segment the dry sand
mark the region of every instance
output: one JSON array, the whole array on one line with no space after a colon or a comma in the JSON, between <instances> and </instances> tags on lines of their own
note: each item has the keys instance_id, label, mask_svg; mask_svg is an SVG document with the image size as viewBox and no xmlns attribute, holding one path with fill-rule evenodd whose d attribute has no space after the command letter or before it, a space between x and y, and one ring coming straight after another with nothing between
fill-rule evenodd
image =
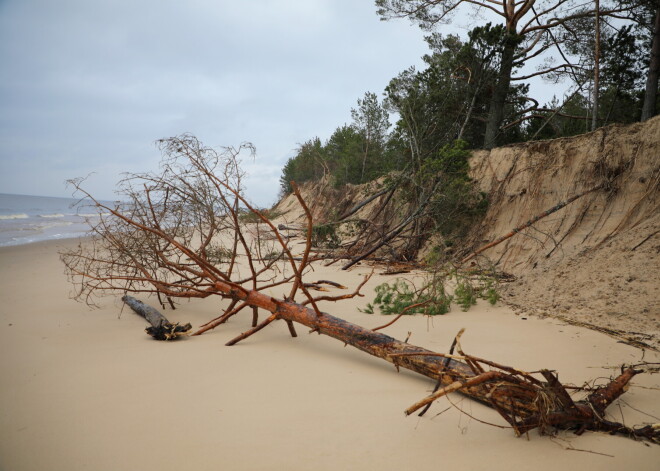
<instances>
[{"instance_id":1,"label":"dry sand","mask_svg":"<svg viewBox=\"0 0 660 471\"><path fill-rule=\"evenodd\" d=\"M403 410L431 390L432 380L409 372L397 373L391 365L324 336L309 335L300 327L298 339L291 339L284 324L277 323L233 348L223 343L249 327L248 313L205 335L170 343L152 341L143 331L145 321L121 307L116 298L107 298L98 311L68 299L70 290L57 255L58 247L72 242L56 242L0 249L0 470L212 470L439 469L577 469L588 466L598 469L658 470L660 447L591 432L579 437L564 432L553 438L531 433L529 438L515 438L511 430L487 426L458 412L445 398L436 403L425 418L404 417ZM577 383L614 374L608 367L641 361L643 352L598 333L549 319L523 318L507 308L480 305L467 313L456 310L438 318L406 317L385 332L400 339L412 332L410 343L445 352L458 329L467 327L462 346L470 353L524 369L557 368L561 381ZM631 424L660 422L660 375L640 375L618 405L610 406L611 418ZM322 308L357 324L373 327L385 323L388 318L358 312L385 276L374 276L364 291L368 296ZM179 310L166 312L171 320L191 322L195 328L219 312L218 300L207 299L183 304ZM348 273L320 267L308 279L332 279L354 287L368 268L362 266ZM454 395L449 399L476 418L503 425L502 419L489 409ZM660 361L660 356L646 351L645 361Z\"/></svg>"}]
</instances>

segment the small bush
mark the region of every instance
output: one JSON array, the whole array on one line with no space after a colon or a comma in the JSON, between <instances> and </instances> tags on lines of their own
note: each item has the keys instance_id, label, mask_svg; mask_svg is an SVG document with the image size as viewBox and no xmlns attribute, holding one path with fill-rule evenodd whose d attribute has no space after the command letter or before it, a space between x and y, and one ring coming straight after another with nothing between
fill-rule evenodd
<instances>
[{"instance_id":1,"label":"small bush","mask_svg":"<svg viewBox=\"0 0 660 471\"><path fill-rule=\"evenodd\" d=\"M441 275L437 272L431 275L429 280L418 290L413 290L406 281L398 279L391 283L384 283L375 287L376 296L373 302L368 304L362 312L373 314L376 308L383 314L388 315L401 313L407 308L406 314L412 314L419 313L429 315L440 315L449 313L452 301L459 305L463 311L467 311L477 303L478 299L483 299L494 305L500 298L494 277L482 274L475 279L452 270L447 274ZM455 277L456 283L452 296L446 293L445 283ZM419 305L412 308L413 305Z\"/></svg>"},{"instance_id":2,"label":"small bush","mask_svg":"<svg viewBox=\"0 0 660 471\"><path fill-rule=\"evenodd\" d=\"M240 222L247 224L252 223L259 223L263 222L259 215L254 212L250 211L241 211L239 214L239 218ZM264 216L271 221L285 214L284 212L278 210L272 209L263 209L258 211Z\"/></svg>"},{"instance_id":3,"label":"small bush","mask_svg":"<svg viewBox=\"0 0 660 471\"><path fill-rule=\"evenodd\" d=\"M312 244L317 247L321 247L333 249L339 247L341 243L341 239L336 232L336 226L331 224L327 224L325 225L317 225L312 228Z\"/></svg>"},{"instance_id":4,"label":"small bush","mask_svg":"<svg viewBox=\"0 0 660 471\"><path fill-rule=\"evenodd\" d=\"M420 305L409 309L406 313L409 314L420 313L428 315L439 315L446 314L450 309L452 297L445 292L444 285L435 283L426 285L419 291L413 291L405 281L398 279L392 284L386 283L379 285L375 288L376 294L373 304L369 303L363 312L373 314L376 306L382 314L399 314L407 308L416 304Z\"/></svg>"},{"instance_id":5,"label":"small bush","mask_svg":"<svg viewBox=\"0 0 660 471\"><path fill-rule=\"evenodd\" d=\"M205 248L204 252L206 257L208 261L214 264L219 264L228 262L231 259L232 253L229 249L218 245L210 245Z\"/></svg>"}]
</instances>

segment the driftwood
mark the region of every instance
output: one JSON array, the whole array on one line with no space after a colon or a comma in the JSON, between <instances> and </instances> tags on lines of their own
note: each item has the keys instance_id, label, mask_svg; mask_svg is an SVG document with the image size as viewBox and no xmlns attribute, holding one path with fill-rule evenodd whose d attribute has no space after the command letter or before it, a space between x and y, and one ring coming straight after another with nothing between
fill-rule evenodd
<instances>
[{"instance_id":1,"label":"driftwood","mask_svg":"<svg viewBox=\"0 0 660 471\"><path fill-rule=\"evenodd\" d=\"M554 428L574 430L579 434L587 430L624 434L633 437L644 438L660 443L660 426L649 426L633 428L603 419L605 409L628 389L628 384L633 377L643 371L632 367L622 368L621 374L606 385L595 389L583 400L574 402L555 374L548 370L541 370L542 379L538 379L527 373L483 359L463 354L454 358L405 343L383 334L359 326L325 313L318 315L314 310L289 301L281 301L261 293L249 292L235 295L252 305L256 305L273 313L268 323L280 319L301 323L316 332L330 336L372 355L386 360L399 367L411 370L438 381L446 387L405 411L409 413L452 391L459 391L480 402L492 407L506 419L518 436L536 428L546 432ZM231 346L257 331L248 332L229 342ZM231 290L218 284L215 288ZM484 371L484 365L495 369Z\"/></svg>"},{"instance_id":2,"label":"driftwood","mask_svg":"<svg viewBox=\"0 0 660 471\"><path fill-rule=\"evenodd\" d=\"M122 301L130 307L134 312L147 320L152 325L144 330L156 340L172 340L181 336L185 336L192 327L190 323L183 325L179 325L179 323L172 324L156 309L130 296L126 295L122 297Z\"/></svg>"},{"instance_id":3,"label":"driftwood","mask_svg":"<svg viewBox=\"0 0 660 471\"><path fill-rule=\"evenodd\" d=\"M305 230L305 228L292 226L288 226L284 224L279 224L278 226L278 230L282 230L295 231L301 232Z\"/></svg>"}]
</instances>

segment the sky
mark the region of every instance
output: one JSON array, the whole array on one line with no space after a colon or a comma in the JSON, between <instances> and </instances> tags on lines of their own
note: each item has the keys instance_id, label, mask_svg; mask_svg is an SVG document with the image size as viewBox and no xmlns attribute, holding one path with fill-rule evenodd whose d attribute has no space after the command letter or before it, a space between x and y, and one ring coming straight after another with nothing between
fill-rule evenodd
<instances>
[{"instance_id":1,"label":"sky","mask_svg":"<svg viewBox=\"0 0 660 471\"><path fill-rule=\"evenodd\" d=\"M351 121L350 111L367 90L380 95L391 78L409 66L421 64L421 56L427 52L423 31L404 20L381 22L371 0L177 0L0 0L0 193L72 196L65 180L89 175L87 187L98 198L111 199L122 172L157 171L160 155L153 143L158 139L190 132L211 147L238 146L245 141L255 144L257 158L245 161L247 196L260 207L270 206L277 198L282 167L298 145L315 136L327 139L335 128Z\"/></svg>"},{"instance_id":2,"label":"sky","mask_svg":"<svg viewBox=\"0 0 660 471\"><path fill-rule=\"evenodd\" d=\"M267 207L276 202L282 167L302 143L317 136L326 141L336 128L352 121L350 112L367 91L381 95L391 78L411 66L423 67L422 56L428 52L423 30L403 19L384 22L378 16L372 0L15 0L0 0L0 192L49 196L71 196L73 190L64 183L69 179L87 177L85 188L99 199L115 199L114 189L122 174L157 171L160 155L154 141L190 132L206 145L216 148L237 146L248 141L256 147L256 158L243 161L247 196L256 206ZM439 32L465 35L469 29L488 20L472 11L459 12L453 24L441 26Z\"/></svg>"}]
</instances>

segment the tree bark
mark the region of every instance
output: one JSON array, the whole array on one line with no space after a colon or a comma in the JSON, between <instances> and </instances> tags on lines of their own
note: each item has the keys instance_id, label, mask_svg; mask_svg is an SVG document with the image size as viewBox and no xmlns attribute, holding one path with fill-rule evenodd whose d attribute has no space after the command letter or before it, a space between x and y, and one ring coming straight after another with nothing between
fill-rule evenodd
<instances>
[{"instance_id":1,"label":"tree bark","mask_svg":"<svg viewBox=\"0 0 660 471\"><path fill-rule=\"evenodd\" d=\"M593 102L592 117L591 130L594 131L598 126L599 103L600 71L600 47L601 37L600 33L601 29L600 24L600 4L599 0L595 0L595 39L594 62L593 94Z\"/></svg>"},{"instance_id":2,"label":"tree bark","mask_svg":"<svg viewBox=\"0 0 660 471\"><path fill-rule=\"evenodd\" d=\"M215 289L242 302L271 311L272 315L260 325L229 341L226 345L233 345L255 333L278 319L302 324L321 334L327 335L365 352L394 364L397 369L402 367L436 380L444 388L433 397L417 404L428 404L441 395L457 391L493 408L505 418L519 436L537 427L543 432L556 428L581 432L588 430L599 430L647 439L660 443L660 431L650 426L636 429L603 419L603 412L613 401L626 391L628 383L640 371L631 367L623 370L619 376L606 385L596 389L585 399L574 402L553 373L547 370L541 370L547 381L541 381L524 372L465 354L458 348L461 357L436 353L395 339L388 336L287 300L278 300L257 291L239 290L222 282L216 282ZM486 365L496 368L485 372L481 365Z\"/></svg>"},{"instance_id":3,"label":"tree bark","mask_svg":"<svg viewBox=\"0 0 660 471\"><path fill-rule=\"evenodd\" d=\"M656 115L656 108L658 87L660 75L660 3L656 9L653 32L649 68L646 84L644 101L641 118L641 121L645 121Z\"/></svg>"},{"instance_id":4,"label":"tree bark","mask_svg":"<svg viewBox=\"0 0 660 471\"><path fill-rule=\"evenodd\" d=\"M504 109L509 90L516 46L517 43L514 35L509 33L505 39L505 46L502 55L500 68L497 81L492 95L484 140L484 148L489 149L496 147L501 125L504 118Z\"/></svg>"}]
</instances>

